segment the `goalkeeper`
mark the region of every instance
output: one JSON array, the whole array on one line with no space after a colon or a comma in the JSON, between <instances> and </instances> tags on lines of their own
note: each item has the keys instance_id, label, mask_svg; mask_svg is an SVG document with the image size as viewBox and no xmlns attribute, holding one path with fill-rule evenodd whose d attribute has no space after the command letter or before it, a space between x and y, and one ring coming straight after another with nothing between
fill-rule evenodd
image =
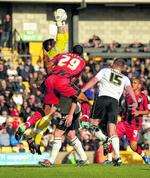
<instances>
[{"instance_id":1,"label":"goalkeeper","mask_svg":"<svg viewBox=\"0 0 150 178\"><path fill-rule=\"evenodd\" d=\"M52 26L54 27L50 34L51 38L44 41L43 44L43 56L44 66L46 70L48 73L50 72L52 67L53 67L53 62L52 58L60 53L64 52L67 47L68 43L68 29L65 23L65 22L67 19L67 15L64 9L57 9L54 13L54 17L56 22L56 26ZM25 124L21 124L18 129L18 130L15 135L16 139L19 140L27 128L28 128L34 125L36 122L37 121L49 113L50 106L46 105L44 106L44 110L40 108L29 118ZM55 39L55 35L56 37L56 42ZM47 116L46 118L48 118ZM46 120L47 122L47 119Z\"/></svg>"}]
</instances>

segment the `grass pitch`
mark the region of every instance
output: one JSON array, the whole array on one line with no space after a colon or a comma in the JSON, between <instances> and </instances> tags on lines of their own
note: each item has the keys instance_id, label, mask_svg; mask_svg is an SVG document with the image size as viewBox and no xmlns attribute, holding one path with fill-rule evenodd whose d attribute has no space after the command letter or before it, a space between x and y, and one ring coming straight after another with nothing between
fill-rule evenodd
<instances>
[{"instance_id":1,"label":"grass pitch","mask_svg":"<svg viewBox=\"0 0 150 178\"><path fill-rule=\"evenodd\" d=\"M77 167L73 165L64 165L56 166L48 168L43 167L19 166L6 166L0 167L0 178L150 178L150 165L123 165L120 167L116 167L108 165L104 165L92 164L93 165L89 165L82 167Z\"/></svg>"}]
</instances>

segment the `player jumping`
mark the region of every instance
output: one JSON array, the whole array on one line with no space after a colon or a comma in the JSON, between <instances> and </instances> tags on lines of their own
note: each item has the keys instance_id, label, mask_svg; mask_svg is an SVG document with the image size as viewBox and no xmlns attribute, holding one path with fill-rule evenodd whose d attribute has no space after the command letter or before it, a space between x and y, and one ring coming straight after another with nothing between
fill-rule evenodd
<instances>
[{"instance_id":1,"label":"player jumping","mask_svg":"<svg viewBox=\"0 0 150 178\"><path fill-rule=\"evenodd\" d=\"M78 94L78 90L71 86L72 82L72 78L77 77L78 77L84 68L85 66L85 62L83 58L81 57L83 52L83 47L79 45L75 45L77 46L74 46L72 52L68 53L64 53L57 56L51 59L50 60L52 65L50 65L50 75L45 79L44 84L44 108L42 111L41 109L36 112L28 119L26 123L21 125L18 130L16 134L16 138L23 134L25 130L33 125L40 119L49 113L49 117L46 117L46 121L44 118L42 124L46 124L48 123L51 117L50 116L55 112L56 108L52 106L56 105L55 106L59 103L59 96L57 95L64 95L62 96L73 97L76 101L76 98ZM70 120L69 116L68 116L67 120ZM44 42L43 45L44 47ZM42 125L40 126L43 127Z\"/></svg>"},{"instance_id":2,"label":"player jumping","mask_svg":"<svg viewBox=\"0 0 150 178\"><path fill-rule=\"evenodd\" d=\"M95 84L99 82L99 93L94 103L93 108L92 123L98 128L94 130L99 138L102 134L103 139L106 139L102 133L100 132L98 127L100 123L101 122L105 123L107 128L108 135L112 143L112 146L114 150L115 155L114 162L114 166L118 166L122 163L121 162L119 151L119 140L116 129L116 125L118 113L118 102L124 90L131 96L132 100L132 107L136 108L137 107L137 103L130 81L126 76L121 73L122 70L124 70L125 62L123 59L115 59L111 68L105 68L101 70L97 73L98 74L94 77L83 87L82 92L84 92L88 89L95 85Z\"/></svg>"}]
</instances>

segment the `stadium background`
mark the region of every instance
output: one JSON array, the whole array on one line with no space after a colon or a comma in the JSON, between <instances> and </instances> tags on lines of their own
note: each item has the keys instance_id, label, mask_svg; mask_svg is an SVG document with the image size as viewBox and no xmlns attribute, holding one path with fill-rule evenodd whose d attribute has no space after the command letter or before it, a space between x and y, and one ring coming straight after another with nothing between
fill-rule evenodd
<instances>
[{"instance_id":1,"label":"stadium background","mask_svg":"<svg viewBox=\"0 0 150 178\"><path fill-rule=\"evenodd\" d=\"M0 1L0 11L1 23L6 14L10 14L12 18L12 35L10 41L10 46L3 46L1 50L1 59L12 62L14 65L18 65L18 61L27 59L28 57L32 57L32 64L35 66L42 54L41 43L44 39L48 38L50 24L53 23L53 11L58 8L64 8L67 12L68 16L69 36L69 43L68 48L71 48L73 44L80 43L84 44L85 48L85 56L87 60L91 59L98 64L105 59L109 61L114 57L122 56L132 63L140 57L141 67L144 66L148 71L146 78L147 87L149 87L149 79L148 77L149 73L150 43L150 34L149 30L150 26L150 3L148 0L142 1L137 0L135 1L116 1L112 0L108 1L107 0L99 1L82 0L66 1L57 1L45 0L41 1L37 0L24 1L18 0L6 1ZM89 48L88 41L94 35L98 36L102 41L104 45L103 48L98 48L94 46ZM1 152L17 152L18 147L15 145L8 145L5 147L1 144ZM108 45L118 42L123 47L113 51L109 50L105 50ZM131 152L122 152L126 155L125 159L129 159L136 162L142 162L133 153L131 158ZM141 49L138 45L129 51L124 50L129 44L141 44L145 44L145 48ZM28 82L24 82L25 85L28 85ZM20 144L18 148L23 147ZM93 151L91 157L93 159ZM93 74L89 74L90 77ZM133 66L129 67L132 69ZM88 56L86 53L87 50Z\"/></svg>"}]
</instances>

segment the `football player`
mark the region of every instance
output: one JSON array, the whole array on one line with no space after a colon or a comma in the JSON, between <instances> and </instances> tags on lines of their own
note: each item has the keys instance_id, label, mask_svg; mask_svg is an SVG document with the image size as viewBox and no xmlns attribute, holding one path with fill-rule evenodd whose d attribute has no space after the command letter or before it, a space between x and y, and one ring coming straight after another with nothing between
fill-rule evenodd
<instances>
[{"instance_id":1,"label":"football player","mask_svg":"<svg viewBox=\"0 0 150 178\"><path fill-rule=\"evenodd\" d=\"M126 109L122 116L122 121L118 122L116 127L117 129L117 133L119 137L120 138L126 135L127 138L131 148L133 151L138 153L143 159L146 164L150 164L150 158L147 156L145 154L142 147L138 144L139 134L142 129L142 119L143 115L148 115L149 111L148 106L148 100L147 96L142 92L143 85L142 87L142 80L139 78L133 78L132 81L132 85L138 105L138 107L134 110L131 109L133 108L127 108L132 104L132 100L130 96L128 95L125 96L126 104ZM111 150L110 151L111 153Z\"/></svg>"},{"instance_id":2,"label":"football player","mask_svg":"<svg viewBox=\"0 0 150 178\"><path fill-rule=\"evenodd\" d=\"M146 157L144 153L141 148L142 147L138 145L138 138L139 134L137 134L141 131L142 127L142 119L143 115L147 115L149 113L148 104L148 99L146 95L142 92L142 81L138 78L134 78L132 81L132 85L138 105L138 107L134 110L130 111L132 112L130 118L128 113L128 115L126 115L125 121L121 122L120 121L117 125L117 132L119 137L121 137L123 133L122 128L122 126L125 130L126 135L129 140L131 149L136 152L140 155L141 155L144 161L146 162ZM126 96L126 100L128 105L131 105L131 97L127 95Z\"/></svg>"},{"instance_id":3,"label":"football player","mask_svg":"<svg viewBox=\"0 0 150 178\"><path fill-rule=\"evenodd\" d=\"M49 166L53 165L61 147L62 143L62 136L65 134L76 152L79 158L78 166L79 165L80 166L88 163L86 154L85 153L83 149L82 145L80 141L76 135L76 131L78 131L79 127L79 119L81 112L80 106L79 103L74 103L74 109L70 110L70 108L72 105L72 99L67 97L62 97L60 98L60 102L57 107L58 111L59 109L59 114L58 112L56 113L55 111L54 117L51 121L55 128L54 133L54 138L51 153L49 160L44 160L39 163L44 166ZM38 125L40 125L41 120L39 120L37 124L36 123L37 127L36 130L34 132L36 133L34 139L36 140L28 140L30 151L33 153L38 152L36 153L41 154L40 147L40 142L42 137L48 126L47 124L42 130L40 126L39 128ZM72 120L68 122L69 121L65 119L68 115L72 115Z\"/></svg>"},{"instance_id":4,"label":"football player","mask_svg":"<svg viewBox=\"0 0 150 178\"><path fill-rule=\"evenodd\" d=\"M116 125L118 113L118 106L119 100L124 90L128 92L131 97L132 101L132 105L135 109L137 106L137 101L128 77L122 74L122 70L123 70L125 65L125 61L122 59L115 59L111 68L105 68L99 71L95 77L94 77L83 87L82 92L84 92L88 89L95 85L95 84L99 82L99 91L98 96L95 101L93 107L92 123L96 126L97 126L102 122L106 123L106 124L108 135L111 140L115 155L114 164L114 166L118 166L122 163L121 162L119 151L119 140L116 129Z\"/></svg>"}]
</instances>

